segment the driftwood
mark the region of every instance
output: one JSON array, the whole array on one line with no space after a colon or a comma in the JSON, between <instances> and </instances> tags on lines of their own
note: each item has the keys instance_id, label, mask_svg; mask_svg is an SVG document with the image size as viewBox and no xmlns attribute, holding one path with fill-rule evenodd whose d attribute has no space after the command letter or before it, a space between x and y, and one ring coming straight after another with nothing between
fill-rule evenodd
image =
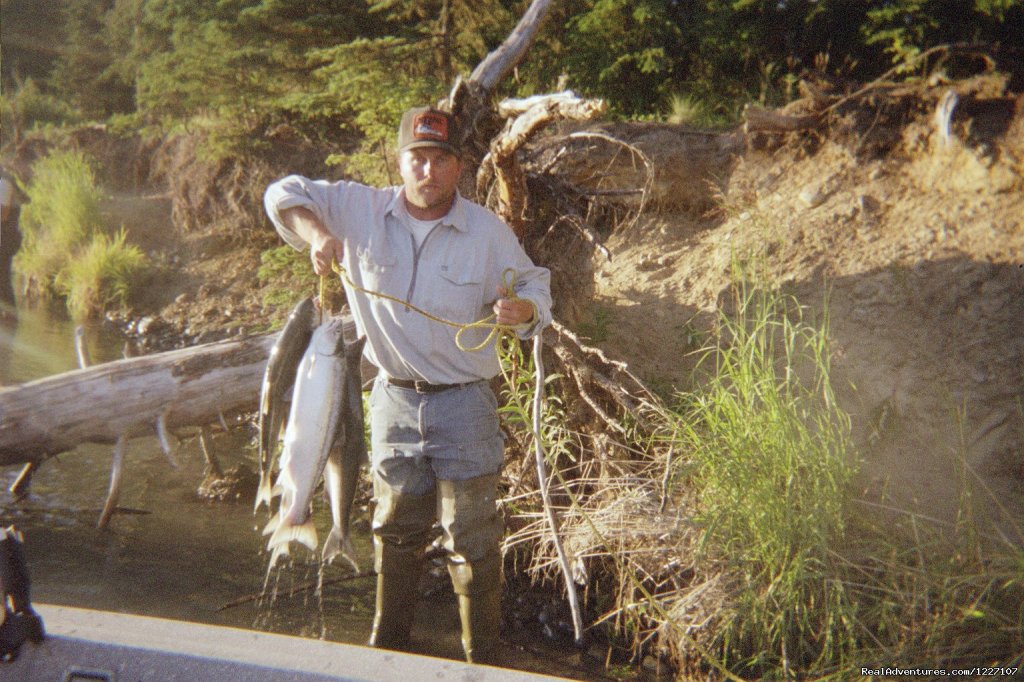
<instances>
[{"instance_id":1,"label":"driftwood","mask_svg":"<svg viewBox=\"0 0 1024 682\"><path fill-rule=\"evenodd\" d=\"M475 169L489 146L491 139L500 127L490 100L495 88L525 56L533 42L553 4L553 0L533 0L513 30L500 45L480 62L467 79L458 78L445 101L441 103L441 107L451 112L459 124L461 143L470 158L469 176L475 175Z\"/></svg>"},{"instance_id":2,"label":"driftwood","mask_svg":"<svg viewBox=\"0 0 1024 682\"><path fill-rule=\"evenodd\" d=\"M509 116L504 132L491 142L489 152L483 161L477 175L478 197L487 194L485 188L493 176L497 192L497 199L494 207L496 212L513 230L521 241L526 231L527 181L516 153L541 129L554 122L564 120L584 121L593 119L605 111L605 103L601 100L582 100L570 91L520 100L507 100L499 105L498 114Z\"/></svg>"},{"instance_id":3,"label":"driftwood","mask_svg":"<svg viewBox=\"0 0 1024 682\"><path fill-rule=\"evenodd\" d=\"M0 466L39 461L87 442L115 444L119 439L156 434L160 430L217 423L225 414L255 410L265 365L277 334L268 335L219 342L106 363L0 389ZM364 377L374 370L364 361ZM352 336L355 329L349 317L347 328Z\"/></svg>"},{"instance_id":4,"label":"driftwood","mask_svg":"<svg viewBox=\"0 0 1024 682\"><path fill-rule=\"evenodd\" d=\"M744 132L748 133L755 132L792 132L819 127L821 121L821 114L795 115L789 115L766 109L749 103L744 109Z\"/></svg>"}]
</instances>

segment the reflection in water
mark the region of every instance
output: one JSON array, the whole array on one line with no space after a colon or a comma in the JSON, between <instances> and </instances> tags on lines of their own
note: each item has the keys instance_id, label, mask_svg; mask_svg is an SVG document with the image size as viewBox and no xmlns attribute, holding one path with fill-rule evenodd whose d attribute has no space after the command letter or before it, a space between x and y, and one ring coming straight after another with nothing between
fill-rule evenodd
<instances>
[{"instance_id":1,"label":"reflection in water","mask_svg":"<svg viewBox=\"0 0 1024 682\"><path fill-rule=\"evenodd\" d=\"M20 383L75 369L77 364L73 340L75 323L66 319L57 319L40 309L20 309L16 317L0 318L0 385ZM101 323L84 323L85 339L95 364L120 358L118 335L116 331Z\"/></svg>"},{"instance_id":2,"label":"reflection in water","mask_svg":"<svg viewBox=\"0 0 1024 682\"><path fill-rule=\"evenodd\" d=\"M115 514L106 530L95 528L109 484L112 446L85 444L44 462L34 477L29 496L16 502L8 491L21 467L0 468L0 525L14 524L25 533L25 550L31 572L33 598L40 602L178 619L361 644L366 642L372 621L375 584L371 576L356 576L342 563L324 568L322 593L316 593L320 567L314 555L298 547L270 580L273 599L259 599L269 558L261 531L267 520L265 513L253 515L251 501L213 502L198 498L196 489L203 478L205 461L195 432L177 434L182 439L176 453L181 468L171 470L154 436L128 441L119 506L132 512ZM56 320L40 311L24 310L16 323L0 323L0 384L21 383L77 368L72 321ZM417 653L460 659L458 611L450 590L418 606L413 645ZM518 668L579 679L608 679L598 661L581 666L576 652L535 642L513 654ZM242 462L253 467L252 434L243 427L213 438L216 454L226 470ZM121 358L121 338L113 331L97 324L85 330L92 359L96 364ZM372 547L363 508L363 522L354 524L353 539L359 564L372 567ZM332 521L326 504L320 504L314 519L324 536Z\"/></svg>"}]
</instances>

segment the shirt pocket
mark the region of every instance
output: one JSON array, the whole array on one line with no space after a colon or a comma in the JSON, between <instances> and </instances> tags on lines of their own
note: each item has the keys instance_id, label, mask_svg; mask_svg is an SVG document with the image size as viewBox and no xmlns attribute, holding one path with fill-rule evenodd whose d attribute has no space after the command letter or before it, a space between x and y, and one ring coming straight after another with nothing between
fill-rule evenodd
<instances>
[{"instance_id":1,"label":"shirt pocket","mask_svg":"<svg viewBox=\"0 0 1024 682\"><path fill-rule=\"evenodd\" d=\"M403 293L397 290L398 285L396 279L399 268L397 266L397 256L382 249L375 249L372 245L357 247L356 254L363 288L393 296Z\"/></svg>"},{"instance_id":2,"label":"shirt pocket","mask_svg":"<svg viewBox=\"0 0 1024 682\"><path fill-rule=\"evenodd\" d=\"M483 290L484 280L482 272L477 272L472 269L458 269L441 266L436 279L435 307L442 315L453 322L466 323L476 321L483 316L485 294Z\"/></svg>"}]
</instances>

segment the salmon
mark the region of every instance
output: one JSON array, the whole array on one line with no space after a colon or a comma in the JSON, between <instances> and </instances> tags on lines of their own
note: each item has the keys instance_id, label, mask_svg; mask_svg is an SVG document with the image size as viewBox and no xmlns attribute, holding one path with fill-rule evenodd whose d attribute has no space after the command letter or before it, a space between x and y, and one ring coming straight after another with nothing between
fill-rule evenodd
<instances>
[{"instance_id":1,"label":"salmon","mask_svg":"<svg viewBox=\"0 0 1024 682\"><path fill-rule=\"evenodd\" d=\"M362 417L361 404L357 415L353 410L354 401L349 390L351 367L357 372L365 338L346 348L341 318L332 318L316 329L298 367L280 462L280 470L273 493L280 495L278 511L262 532L270 537L267 547L272 552L271 567L282 554L288 554L291 542L296 541L315 551L318 545L317 533L311 517L311 500L322 476L327 468L328 493L332 500L332 515L336 539L328 543L333 547L336 543L339 551L324 551L333 559L339 552L351 556L347 528L359 467L365 458L365 446L350 453L348 433L358 431L362 438ZM334 463L328 468L328 462L335 450Z\"/></svg>"},{"instance_id":2,"label":"salmon","mask_svg":"<svg viewBox=\"0 0 1024 682\"><path fill-rule=\"evenodd\" d=\"M259 430L258 451L260 478L254 505L254 512L263 504L270 505L272 493L271 481L274 459L288 412L285 405L287 397L295 382L297 367L307 348L314 329L316 310L312 297L308 297L295 306L271 350L261 386L259 413Z\"/></svg>"}]
</instances>

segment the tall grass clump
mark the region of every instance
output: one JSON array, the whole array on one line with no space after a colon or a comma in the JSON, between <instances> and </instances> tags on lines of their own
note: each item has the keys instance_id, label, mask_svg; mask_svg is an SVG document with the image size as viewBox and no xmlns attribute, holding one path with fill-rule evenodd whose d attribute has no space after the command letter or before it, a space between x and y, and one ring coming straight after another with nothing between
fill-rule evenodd
<instances>
[{"instance_id":1,"label":"tall grass clump","mask_svg":"<svg viewBox=\"0 0 1024 682\"><path fill-rule=\"evenodd\" d=\"M692 485L698 490L700 522L706 530L700 546L707 560L721 564L734 583L732 607L718 627L717 644L723 664L742 673L762 675L768 670L805 669L819 662L847 659L850 604L843 588L829 574L830 554L843 536L849 486L854 469L850 461L850 423L846 414L837 408L831 385L826 323L814 327L794 299L752 284L736 264L731 314L720 315L716 345L702 359L709 376L699 391L679 396L679 439L693 454Z\"/></svg>"},{"instance_id":2,"label":"tall grass clump","mask_svg":"<svg viewBox=\"0 0 1024 682\"><path fill-rule=\"evenodd\" d=\"M735 264L732 298L719 317L715 337L700 364L703 379L692 393L682 394L670 414L676 448L691 452L678 485L686 486L700 534L689 550L696 552L697 582L718 575L725 594L698 652L706 664L749 679L852 679L883 668L988 668L1018 675L1024 653L1024 532L967 463L967 441L957 445L963 482L958 515L951 523L859 498L852 485L858 459L847 414L838 406L832 385L827 312L814 324L794 298L753 283L743 267ZM685 651L692 635L679 632L679 651Z\"/></svg>"},{"instance_id":3,"label":"tall grass clump","mask_svg":"<svg viewBox=\"0 0 1024 682\"><path fill-rule=\"evenodd\" d=\"M23 242L15 261L17 272L26 279L33 293L46 296L56 293L54 285L56 279L75 253L101 226L101 194L97 188L93 169L89 161L80 151L59 151L42 158L33 166L32 179L26 190L30 201L22 210L20 225L23 235Z\"/></svg>"},{"instance_id":4,"label":"tall grass clump","mask_svg":"<svg viewBox=\"0 0 1024 682\"><path fill-rule=\"evenodd\" d=\"M68 309L75 318L84 318L94 316L111 307L120 307L127 304L133 283L145 267L146 261L145 256L138 246L127 244L125 231L121 229L112 237L102 234L95 234L89 243L80 250L78 255L56 276L55 287L66 299Z\"/></svg>"},{"instance_id":5,"label":"tall grass clump","mask_svg":"<svg viewBox=\"0 0 1024 682\"><path fill-rule=\"evenodd\" d=\"M29 202L22 211L20 224L23 234L23 242L14 262L16 272L24 280L26 292L32 297L65 298L70 312L79 317L99 313L105 305L125 304L133 281L144 271L145 259L139 248L127 244L124 231L111 235L105 225L101 207L103 196L97 185L92 163L83 153L76 151L57 151L39 160L33 167L32 179L27 188Z\"/></svg>"}]
</instances>

